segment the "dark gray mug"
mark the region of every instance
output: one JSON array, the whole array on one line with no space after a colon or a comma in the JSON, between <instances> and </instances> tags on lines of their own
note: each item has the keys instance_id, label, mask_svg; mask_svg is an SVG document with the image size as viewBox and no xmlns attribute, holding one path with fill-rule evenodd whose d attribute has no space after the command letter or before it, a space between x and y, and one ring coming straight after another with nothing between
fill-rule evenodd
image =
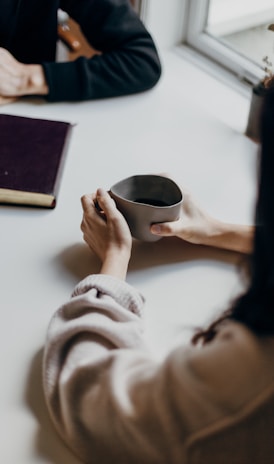
<instances>
[{"instance_id":1,"label":"dark gray mug","mask_svg":"<svg viewBox=\"0 0 274 464\"><path fill-rule=\"evenodd\" d=\"M144 241L156 241L162 238L151 233L150 228L152 223L169 222L179 219L183 197L182 192L175 182L164 176L147 174L149 175L137 175L126 178L115 184L110 188L109 193L114 200L118 209L124 216L129 226L132 236L137 239Z\"/></svg>"}]
</instances>

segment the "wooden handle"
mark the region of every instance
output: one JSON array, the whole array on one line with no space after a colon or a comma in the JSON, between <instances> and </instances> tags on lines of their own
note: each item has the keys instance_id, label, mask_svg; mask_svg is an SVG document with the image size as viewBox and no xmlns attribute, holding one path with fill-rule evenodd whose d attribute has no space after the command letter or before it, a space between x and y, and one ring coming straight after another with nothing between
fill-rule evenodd
<instances>
[{"instance_id":1,"label":"wooden handle","mask_svg":"<svg viewBox=\"0 0 274 464\"><path fill-rule=\"evenodd\" d=\"M58 27L58 35L61 40L73 51L78 51L81 47L81 43L78 39L71 31L70 27L66 24L59 24Z\"/></svg>"}]
</instances>

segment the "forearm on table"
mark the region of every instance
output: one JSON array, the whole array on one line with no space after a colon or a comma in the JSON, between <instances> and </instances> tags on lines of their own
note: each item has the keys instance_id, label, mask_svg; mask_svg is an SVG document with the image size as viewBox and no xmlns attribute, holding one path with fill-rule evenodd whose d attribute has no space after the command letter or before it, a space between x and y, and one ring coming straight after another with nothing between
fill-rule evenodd
<instances>
[{"instance_id":1,"label":"forearm on table","mask_svg":"<svg viewBox=\"0 0 274 464\"><path fill-rule=\"evenodd\" d=\"M255 226L251 225L232 224L219 221L214 221L211 229L211 233L207 235L206 241L205 245L221 248L246 254L251 254L253 247L253 242L254 238Z\"/></svg>"},{"instance_id":2,"label":"forearm on table","mask_svg":"<svg viewBox=\"0 0 274 464\"><path fill-rule=\"evenodd\" d=\"M104 274L112 276L120 279L125 280L127 273L128 265L130 257L130 252L127 250L114 250L116 251L109 252L103 262L101 267L100 274Z\"/></svg>"}]
</instances>

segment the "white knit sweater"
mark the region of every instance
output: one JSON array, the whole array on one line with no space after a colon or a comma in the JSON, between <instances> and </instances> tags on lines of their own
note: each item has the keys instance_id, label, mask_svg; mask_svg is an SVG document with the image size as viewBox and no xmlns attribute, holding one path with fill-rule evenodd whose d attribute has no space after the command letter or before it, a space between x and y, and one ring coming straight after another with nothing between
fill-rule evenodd
<instances>
[{"instance_id":1,"label":"white knit sweater","mask_svg":"<svg viewBox=\"0 0 274 464\"><path fill-rule=\"evenodd\" d=\"M44 353L43 378L45 395L50 414L58 431L72 451L86 463L105 464L183 464L187 463L224 464L274 464L274 406L272 401L274 389L274 339L270 338L260 340L244 327L229 321L212 342L201 348L191 346L178 348L169 354L163 363L158 363L150 356L144 341L142 314L144 299L136 290L123 281L106 275L92 275L80 283L73 292L72 298L55 313L50 323ZM255 411L259 412L267 401L270 415L261 411L261 420L266 421L264 429L256 430L257 421L250 423Z\"/></svg>"}]
</instances>

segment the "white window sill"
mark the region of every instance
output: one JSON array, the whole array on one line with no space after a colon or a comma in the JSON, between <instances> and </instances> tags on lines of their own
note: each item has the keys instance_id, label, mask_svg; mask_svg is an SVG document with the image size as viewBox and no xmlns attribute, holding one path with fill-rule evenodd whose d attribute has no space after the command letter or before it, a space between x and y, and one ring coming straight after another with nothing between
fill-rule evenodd
<instances>
[{"instance_id":1,"label":"white window sill","mask_svg":"<svg viewBox=\"0 0 274 464\"><path fill-rule=\"evenodd\" d=\"M191 99L192 103L202 107L204 111L208 112L224 123L240 133L244 134L246 127L252 89L250 85L240 81L232 74L196 52L192 49L186 46L179 46L163 53L163 68L169 68L169 73L173 74L177 84L177 91L188 100Z\"/></svg>"}]
</instances>

